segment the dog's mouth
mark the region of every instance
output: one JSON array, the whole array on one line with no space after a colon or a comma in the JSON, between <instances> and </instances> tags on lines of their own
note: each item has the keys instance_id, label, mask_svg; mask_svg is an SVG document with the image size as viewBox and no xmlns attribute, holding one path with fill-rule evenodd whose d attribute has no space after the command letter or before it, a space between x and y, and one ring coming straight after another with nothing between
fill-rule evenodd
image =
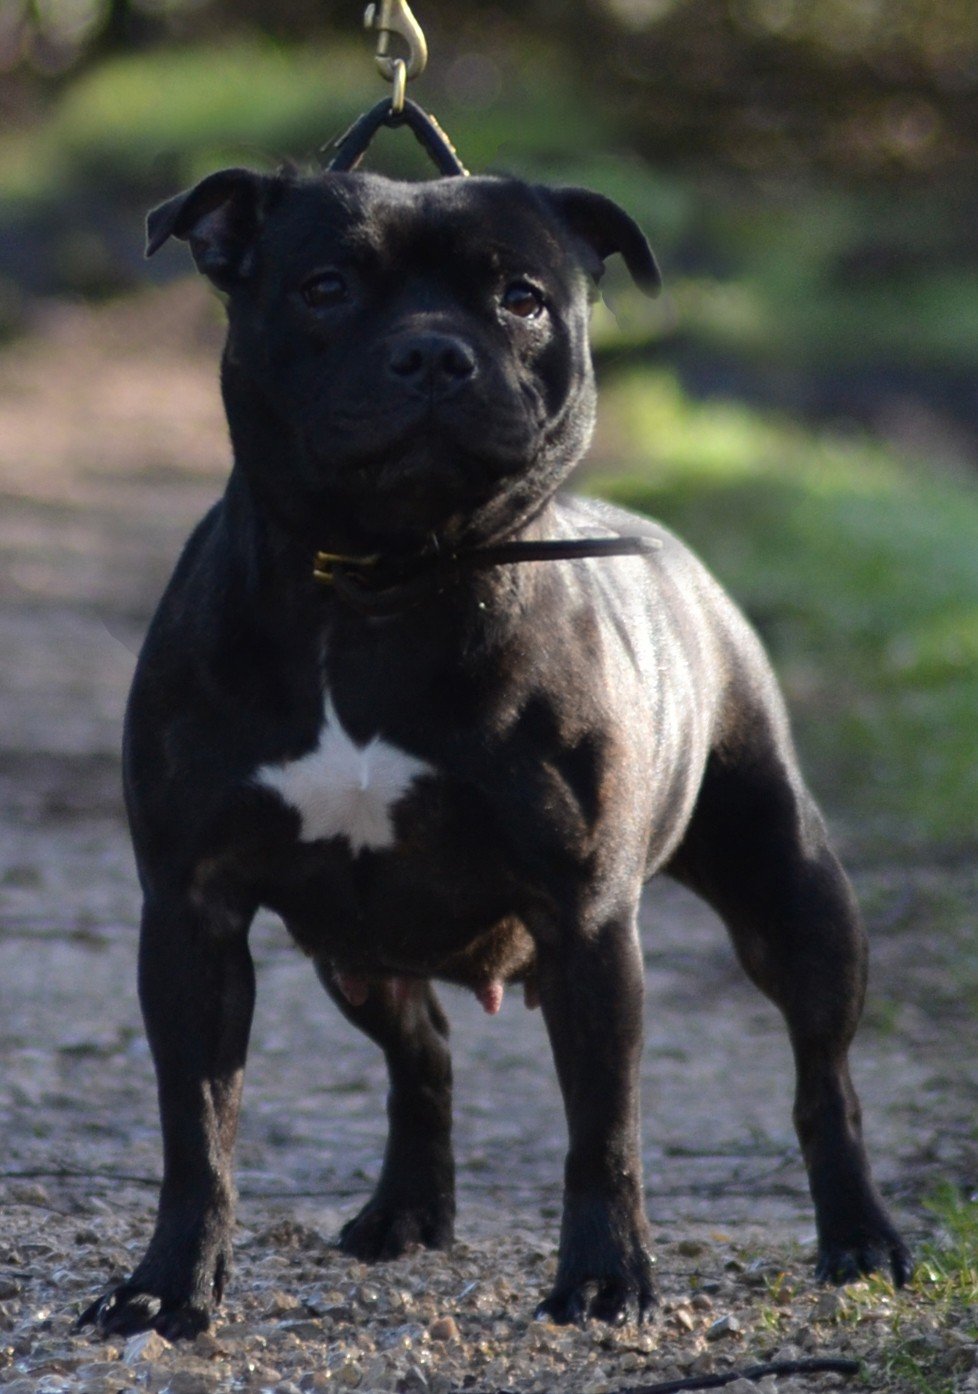
<instances>
[{"instance_id":1,"label":"dog's mouth","mask_svg":"<svg viewBox=\"0 0 978 1394\"><path fill-rule=\"evenodd\" d=\"M508 429L495 420L490 428L485 421L459 421L456 416L431 410L405 417L393 414L373 417L367 424L362 417L349 429L330 432L328 457L321 461L332 482L344 489L364 488L386 492L421 487L437 492L446 489L466 491L523 470L534 455L535 433L529 423L514 421ZM310 443L313 457L320 457L314 443Z\"/></svg>"},{"instance_id":2,"label":"dog's mouth","mask_svg":"<svg viewBox=\"0 0 978 1394\"><path fill-rule=\"evenodd\" d=\"M447 400L431 399L390 400L389 396L352 403L344 409L334 402L329 421L320 425L308 443L313 457L330 452L323 464L337 478L378 488L396 487L406 480L435 482L511 474L531 460L543 425L538 400L507 400L501 392L491 401L472 395Z\"/></svg>"},{"instance_id":3,"label":"dog's mouth","mask_svg":"<svg viewBox=\"0 0 978 1394\"><path fill-rule=\"evenodd\" d=\"M493 529L497 514L524 477L534 472L536 445L522 430L510 433L483 431L483 439L445 427L432 417L393 430L386 420L344 442L333 433L327 452L310 444L307 460L310 508L327 525L322 536L329 537L335 524L342 520L343 534L359 538L362 550L415 550L436 535L450 542L481 535L484 523Z\"/></svg>"}]
</instances>

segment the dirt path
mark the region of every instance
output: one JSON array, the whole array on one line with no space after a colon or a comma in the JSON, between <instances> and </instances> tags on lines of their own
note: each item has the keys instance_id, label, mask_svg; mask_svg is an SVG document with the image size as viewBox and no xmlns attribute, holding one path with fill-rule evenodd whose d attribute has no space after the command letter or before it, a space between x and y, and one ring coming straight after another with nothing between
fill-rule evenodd
<instances>
[{"instance_id":1,"label":"dirt path","mask_svg":"<svg viewBox=\"0 0 978 1394\"><path fill-rule=\"evenodd\" d=\"M222 1323L193 1346L172 1350L158 1340L107 1344L70 1333L71 1315L117 1270L128 1268L149 1235L159 1162L155 1097L134 987L137 892L119 804L117 750L124 697L144 623L189 525L218 492L227 457L214 365L221 331L213 303L191 283L104 310L63 309L0 359L0 790L0 1124L5 1145L0 1181L0 1394L166 1387L174 1394L240 1388L446 1391L457 1386L604 1390L801 1351L867 1354L877 1387L910 1388L882 1372L890 1299L877 1292L855 1309L809 1283L813 1222L790 1123L790 1058L777 1014L746 984L712 915L673 886L655 884L646 898L647 992L644 1088L646 1181L665 1300L651 1330L566 1332L527 1320L552 1268L565 1134L542 1022L512 995L492 1021L464 993L444 992L455 1038L461 1242L451 1256L418 1255L371 1272L338 1256L327 1242L367 1191L383 1146L383 1070L375 1051L344 1024L277 923L263 920L254 934L259 990L240 1147L241 1225L237 1271ZM961 1182L975 1174L975 1085L966 1011L944 990L919 922L943 884L941 873L878 867L859 876L876 927L873 996L855 1060L878 1177L912 1235L927 1229L918 1201L939 1176ZM973 1388L974 1341L944 1333L939 1340L955 1388ZM903 1313L927 1337L935 1321L911 1297ZM842 1377L824 1376L802 1387L832 1387Z\"/></svg>"}]
</instances>

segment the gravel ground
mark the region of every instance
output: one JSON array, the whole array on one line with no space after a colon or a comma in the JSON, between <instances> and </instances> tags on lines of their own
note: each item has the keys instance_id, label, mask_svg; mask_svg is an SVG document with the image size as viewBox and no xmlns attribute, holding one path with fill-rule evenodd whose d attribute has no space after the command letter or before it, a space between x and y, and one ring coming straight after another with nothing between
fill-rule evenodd
<instances>
[{"instance_id":1,"label":"gravel ground","mask_svg":"<svg viewBox=\"0 0 978 1394\"><path fill-rule=\"evenodd\" d=\"M261 920L253 936L260 984L239 1151L241 1210L235 1275L215 1330L176 1348L154 1335L109 1342L72 1330L79 1308L138 1259L150 1232L160 1158L152 1072L135 999L136 886L119 803L117 748L125 693L144 623L188 527L218 491L228 455L216 387L217 313L202 288L190 283L103 309L60 307L0 358L0 639L7 660L0 692L0 1125L5 1143L0 1192L0 1394L160 1390L189 1394L231 1389L405 1391L565 1389L589 1394L818 1354L864 1358L869 1388L914 1389L893 1358L909 1341L948 1389L978 1390L978 1347L966 1319L939 1312L923 1291L895 1297L879 1285L842 1296L812 1284L813 1222L790 1122L790 1059L778 1017L745 981L712 914L670 884L654 884L646 899L647 992L644 1091L647 1200L659 1262L661 1304L646 1328L564 1330L530 1318L553 1272L565 1130L541 1019L512 995L491 1021L466 994L445 991L456 1053L459 1242L448 1256L420 1253L368 1270L331 1247L340 1224L365 1198L382 1155L384 1075L379 1055L338 1017L277 921ZM924 911L946 887L946 869L865 867L858 876L875 929L873 996L854 1062L878 1178L912 1239L926 1237L929 1223L919 1201L940 1177L964 1184L975 1176L975 1081L967 1033L974 1024L935 969ZM846 1382L839 1374L748 1381L733 1390L825 1390Z\"/></svg>"}]
</instances>

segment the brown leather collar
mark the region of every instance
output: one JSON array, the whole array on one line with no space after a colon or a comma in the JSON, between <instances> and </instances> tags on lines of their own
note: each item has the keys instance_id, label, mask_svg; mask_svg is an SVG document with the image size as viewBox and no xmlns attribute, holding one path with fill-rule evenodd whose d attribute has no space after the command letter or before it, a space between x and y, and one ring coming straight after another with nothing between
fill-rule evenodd
<instances>
[{"instance_id":1,"label":"brown leather collar","mask_svg":"<svg viewBox=\"0 0 978 1394\"><path fill-rule=\"evenodd\" d=\"M331 588L338 597L366 615L390 615L409 608L457 581L464 574L505 565L533 562L571 560L590 557L643 556L662 547L661 539L653 536L616 536L498 543L446 552L433 551L402 558L391 558L379 554L359 557L320 551L315 556L313 579Z\"/></svg>"}]
</instances>

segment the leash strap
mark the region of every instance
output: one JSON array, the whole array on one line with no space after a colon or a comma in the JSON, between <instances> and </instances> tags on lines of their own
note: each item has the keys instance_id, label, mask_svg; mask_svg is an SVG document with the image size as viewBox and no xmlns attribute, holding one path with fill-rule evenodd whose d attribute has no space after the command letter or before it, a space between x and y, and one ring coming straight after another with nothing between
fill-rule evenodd
<instances>
[{"instance_id":1,"label":"leash strap","mask_svg":"<svg viewBox=\"0 0 978 1394\"><path fill-rule=\"evenodd\" d=\"M470 570L480 570L499 565L551 560L573 560L578 558L629 555L645 555L660 548L662 544L658 537L625 537L589 538L527 542L501 543L461 553L451 559L455 566Z\"/></svg>"},{"instance_id":2,"label":"leash strap","mask_svg":"<svg viewBox=\"0 0 978 1394\"><path fill-rule=\"evenodd\" d=\"M408 126L442 176L466 176L469 172L460 160L452 143L435 118L410 99L405 99L402 110L396 111L391 98L385 98L360 117L336 140L319 153L327 172L343 172L356 169L381 126L393 128Z\"/></svg>"},{"instance_id":3,"label":"leash strap","mask_svg":"<svg viewBox=\"0 0 978 1394\"><path fill-rule=\"evenodd\" d=\"M620 556L646 556L662 547L661 538L650 536L633 536L502 543L446 554L433 553L399 562L379 556L353 557L324 552L317 553L313 573L315 581L332 587L335 594L360 612L369 615L392 615L410 608L432 594L436 594L460 574L491 569L501 565Z\"/></svg>"}]
</instances>

